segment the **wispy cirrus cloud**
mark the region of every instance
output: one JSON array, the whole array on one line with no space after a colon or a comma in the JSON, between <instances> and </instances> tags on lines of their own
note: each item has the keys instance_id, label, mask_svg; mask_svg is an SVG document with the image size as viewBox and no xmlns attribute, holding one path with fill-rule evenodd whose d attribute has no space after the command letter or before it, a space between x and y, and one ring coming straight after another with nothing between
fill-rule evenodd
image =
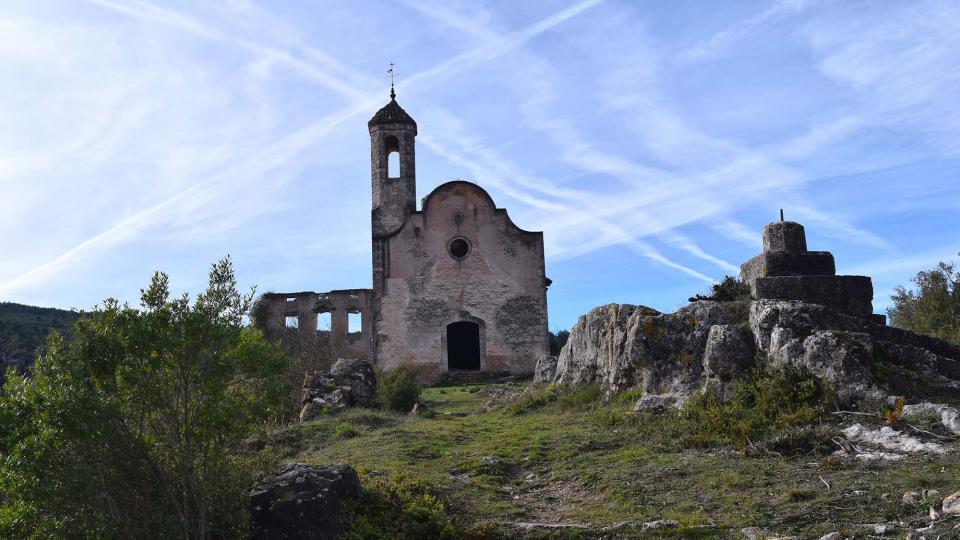
<instances>
[{"instance_id":1,"label":"wispy cirrus cloud","mask_svg":"<svg viewBox=\"0 0 960 540\"><path fill-rule=\"evenodd\" d=\"M836 251L839 268L854 261L878 265L878 297L913 260L921 264L950 243L960 192L950 173L960 167L957 151L957 9L948 3L923 1L870 10L865 3L775 2L708 10L587 0L553 9L539 4L429 2L340 4L99 0L67 4L39 1L3 5L0 22L0 168L0 251L10 255L0 273L0 292L6 299L79 306L142 284L137 280L159 266L193 276L198 265L230 251L252 279L274 290L361 286L368 271L368 143L363 120L386 99L381 69L394 60L401 70L400 100L420 124L417 171L421 192L445 178L468 176L485 186L523 228L544 229L552 277L551 303L572 311L617 298L668 308L759 250L759 229L781 209L806 224L811 246ZM550 314L554 323L575 317L573 311ZM888 272L882 260L903 261ZM583 277L602 270L602 281Z\"/></svg>"}]
</instances>

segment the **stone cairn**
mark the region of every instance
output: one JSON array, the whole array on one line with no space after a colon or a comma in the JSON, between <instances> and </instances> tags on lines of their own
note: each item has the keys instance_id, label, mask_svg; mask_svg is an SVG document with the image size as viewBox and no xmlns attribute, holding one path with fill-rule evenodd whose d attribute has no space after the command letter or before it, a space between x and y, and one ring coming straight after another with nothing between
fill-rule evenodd
<instances>
[{"instance_id":1,"label":"stone cairn","mask_svg":"<svg viewBox=\"0 0 960 540\"><path fill-rule=\"evenodd\" d=\"M885 324L885 316L874 315L872 303L873 291L871 278L864 276L854 276L836 275L834 257L828 251L808 251L804 228L801 224L789 221L781 221L767 224L763 229L763 252L741 265L741 280L749 285L753 299L794 300L830 307L844 313L866 318L878 324Z\"/></svg>"}]
</instances>

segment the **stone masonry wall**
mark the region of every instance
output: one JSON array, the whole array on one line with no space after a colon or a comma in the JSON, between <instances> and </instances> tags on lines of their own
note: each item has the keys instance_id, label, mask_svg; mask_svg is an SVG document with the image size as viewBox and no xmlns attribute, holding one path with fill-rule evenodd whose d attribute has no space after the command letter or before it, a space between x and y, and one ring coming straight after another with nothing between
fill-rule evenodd
<instances>
[{"instance_id":1,"label":"stone masonry wall","mask_svg":"<svg viewBox=\"0 0 960 540\"><path fill-rule=\"evenodd\" d=\"M432 375L447 371L446 328L451 323L465 320L479 324L481 331L481 370L531 374L538 358L548 352L546 289L542 233L522 231L512 223L504 210L498 209L485 191L470 182L456 181L440 186L424 200L423 210L412 215L398 233L386 240L382 256L386 261L382 295L375 299L379 312L376 341L378 367L386 369L403 364L415 364ZM460 260L450 255L448 245L454 238L462 238L470 244L470 252Z\"/></svg>"}]
</instances>

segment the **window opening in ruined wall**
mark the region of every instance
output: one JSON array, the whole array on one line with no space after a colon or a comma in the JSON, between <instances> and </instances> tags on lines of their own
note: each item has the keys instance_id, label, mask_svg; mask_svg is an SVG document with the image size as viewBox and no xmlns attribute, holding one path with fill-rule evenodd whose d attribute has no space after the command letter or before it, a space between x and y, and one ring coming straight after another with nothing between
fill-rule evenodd
<instances>
[{"instance_id":1,"label":"window opening in ruined wall","mask_svg":"<svg viewBox=\"0 0 960 540\"><path fill-rule=\"evenodd\" d=\"M348 333L358 333L362 332L362 313L358 312L349 312L348 315Z\"/></svg>"},{"instance_id":2,"label":"window opening in ruined wall","mask_svg":"<svg viewBox=\"0 0 960 540\"><path fill-rule=\"evenodd\" d=\"M317 314L317 332L329 332L331 329L331 321L332 317L330 312L323 312Z\"/></svg>"},{"instance_id":3,"label":"window opening in ruined wall","mask_svg":"<svg viewBox=\"0 0 960 540\"><path fill-rule=\"evenodd\" d=\"M295 329L299 327L299 316L293 315L285 316L285 324L286 328Z\"/></svg>"}]
</instances>

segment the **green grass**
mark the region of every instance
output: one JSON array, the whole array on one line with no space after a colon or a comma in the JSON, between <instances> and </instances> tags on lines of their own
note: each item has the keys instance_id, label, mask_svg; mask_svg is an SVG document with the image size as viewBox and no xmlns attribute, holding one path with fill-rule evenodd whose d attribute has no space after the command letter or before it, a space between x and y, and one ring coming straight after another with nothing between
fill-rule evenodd
<instances>
[{"instance_id":1,"label":"green grass","mask_svg":"<svg viewBox=\"0 0 960 540\"><path fill-rule=\"evenodd\" d=\"M804 430L830 430L834 427L803 425L817 415L801 409L778 410L775 402L756 403L770 392L753 395L754 405L784 424L774 429L763 429L748 417L749 431L741 431L744 410L717 410L684 414L633 414L631 400L605 400L597 387L568 392L556 387L541 387L516 401L481 412L490 398L490 384L425 388L420 399L437 413L432 419L374 410L351 410L338 416L279 430L269 435L266 449L283 459L319 463L351 463L368 478L397 479L366 485L372 501L394 501L413 512L424 512L439 537L486 538L595 538L602 534L576 529L519 533L502 525L502 521L586 523L594 530L624 522L637 525L657 519L676 519L680 527L655 534L634 528L619 529L619 537L732 538L742 527L759 526L778 533L815 537L838 529L848 536L861 533L852 524L900 520L921 522L926 509L903 506L899 498L906 489L933 488L944 494L959 490L960 462L951 458L919 457L884 463L853 462L816 452L761 451L749 456L737 449L737 434L749 433L760 448L767 441L779 441L781 451L792 444L807 445ZM730 432L711 438L691 440L688 432L695 426L725 428L724 413L736 419ZM367 530L381 523L369 515L359 520ZM818 389L798 388L797 392L818 393ZM408 514L396 513L398 524ZM851 496L858 489L866 495Z\"/></svg>"}]
</instances>

